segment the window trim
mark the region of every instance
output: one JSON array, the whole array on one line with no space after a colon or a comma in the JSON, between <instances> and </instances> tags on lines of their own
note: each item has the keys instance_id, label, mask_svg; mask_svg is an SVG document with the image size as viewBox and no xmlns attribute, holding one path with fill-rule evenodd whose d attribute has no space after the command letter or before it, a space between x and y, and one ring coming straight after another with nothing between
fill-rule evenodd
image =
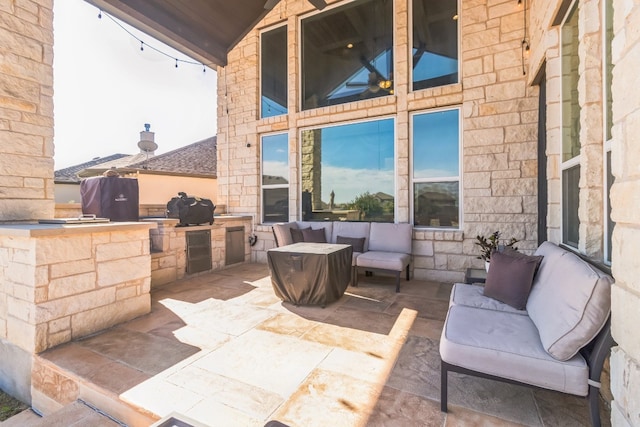
<instances>
[{"instance_id":1,"label":"window trim","mask_svg":"<svg viewBox=\"0 0 640 427\"><path fill-rule=\"evenodd\" d=\"M260 187L259 198L260 224L273 224L276 222L264 222L264 215L265 211L264 206L264 189L271 189L288 188L288 199L290 204L291 200L291 182L290 147L291 142L288 131L283 132L270 132L259 135L260 147L259 183ZM280 184L264 185L263 181L264 149L264 137L277 136L279 135L285 135L287 139L287 145L288 183L286 184ZM289 204L288 213L289 218L290 216L291 206Z\"/></svg>"},{"instance_id":2,"label":"window trim","mask_svg":"<svg viewBox=\"0 0 640 427\"><path fill-rule=\"evenodd\" d=\"M463 200L464 202L463 170L463 115L462 106L449 106L424 110L412 111L409 115L409 173L409 196L410 222L415 229L434 231L460 231L464 229ZM414 116L453 110L458 110L458 174L457 179L459 187L458 227L436 227L420 225L415 225L415 192L415 184L426 182L447 182L455 180L455 176L432 178L424 178L416 179L414 173L414 134Z\"/></svg>"},{"instance_id":3,"label":"window trim","mask_svg":"<svg viewBox=\"0 0 640 427\"><path fill-rule=\"evenodd\" d=\"M258 88L259 92L258 101L258 120L264 120L275 117L280 117L288 115L290 112L290 108L288 104L285 113L273 116L265 117L263 116L262 105L262 100L263 96L262 89L263 66L262 57L262 43L264 34L282 27L285 27L285 34L287 41L287 70L289 58L288 51L288 34L287 21L275 25L264 28L259 31L258 44L259 59L258 63ZM289 83L287 78L287 92L289 92Z\"/></svg>"},{"instance_id":4,"label":"window trim","mask_svg":"<svg viewBox=\"0 0 640 427\"><path fill-rule=\"evenodd\" d=\"M398 153L398 122L396 113L395 114L371 117L360 119L349 120L341 122L332 122L319 125L302 127L298 129L298 141L297 146L298 154L298 165L297 178L299 185L299 193L297 196L298 202L296 207L297 217L302 219L302 157L301 153L302 149L302 133L309 130L322 129L347 125L379 121L391 119L393 122L393 136L394 166L393 170L394 188L394 223L398 223L398 205L397 201L399 196Z\"/></svg>"},{"instance_id":5,"label":"window trim","mask_svg":"<svg viewBox=\"0 0 640 427\"><path fill-rule=\"evenodd\" d=\"M461 83L462 69L461 50L462 52L461 43L462 34L461 29L461 14L462 0L456 0L458 16L457 23L457 55L458 53L457 66L458 78L456 82L445 85L421 89L414 90L413 71L412 60L413 54L412 50L413 42L413 0L411 0L409 6L409 17L408 24L409 40L407 54L407 62L409 71L408 76L408 93L415 93L430 90L437 88L445 88L449 86L457 85Z\"/></svg>"}]
</instances>

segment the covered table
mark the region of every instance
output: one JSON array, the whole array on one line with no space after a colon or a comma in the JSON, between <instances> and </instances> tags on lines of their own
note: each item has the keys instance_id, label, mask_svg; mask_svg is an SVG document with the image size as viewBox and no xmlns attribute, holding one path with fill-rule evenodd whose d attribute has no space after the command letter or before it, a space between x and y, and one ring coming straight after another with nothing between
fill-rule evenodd
<instances>
[{"instance_id":1,"label":"covered table","mask_svg":"<svg viewBox=\"0 0 640 427\"><path fill-rule=\"evenodd\" d=\"M272 249L267 252L268 263L271 275L271 280L275 294L284 301L290 302L297 305L325 305L339 299L344 293L351 280L352 252L352 246L341 244L315 243L297 243Z\"/></svg>"}]
</instances>

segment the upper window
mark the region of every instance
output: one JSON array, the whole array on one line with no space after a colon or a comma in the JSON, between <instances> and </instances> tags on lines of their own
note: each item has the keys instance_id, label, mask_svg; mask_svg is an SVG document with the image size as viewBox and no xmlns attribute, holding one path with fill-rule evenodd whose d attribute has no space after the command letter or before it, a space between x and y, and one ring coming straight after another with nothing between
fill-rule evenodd
<instances>
[{"instance_id":1,"label":"upper window","mask_svg":"<svg viewBox=\"0 0 640 427\"><path fill-rule=\"evenodd\" d=\"M579 202L580 160L580 108L578 96L579 60L578 49L579 45L578 30L578 10L577 1L568 14L561 31L562 97L562 156L561 160L562 178L562 225L563 243L576 248L579 242L579 216L578 212Z\"/></svg>"},{"instance_id":2,"label":"upper window","mask_svg":"<svg viewBox=\"0 0 640 427\"><path fill-rule=\"evenodd\" d=\"M301 140L302 219L319 221L328 220L394 222L395 189L394 148L394 119L383 119L336 126L303 130Z\"/></svg>"},{"instance_id":3,"label":"upper window","mask_svg":"<svg viewBox=\"0 0 640 427\"><path fill-rule=\"evenodd\" d=\"M393 15L392 0L360 0L301 20L302 48L302 109L305 110L393 94Z\"/></svg>"},{"instance_id":4,"label":"upper window","mask_svg":"<svg viewBox=\"0 0 640 427\"><path fill-rule=\"evenodd\" d=\"M460 120L459 109L452 109L412 115L413 169L413 214L415 226L454 228L459 228L460 208Z\"/></svg>"},{"instance_id":5,"label":"upper window","mask_svg":"<svg viewBox=\"0 0 640 427\"><path fill-rule=\"evenodd\" d=\"M261 36L261 117L263 118L286 114L287 112L287 98L288 94L287 85L287 27L284 26L262 33Z\"/></svg>"},{"instance_id":6,"label":"upper window","mask_svg":"<svg viewBox=\"0 0 640 427\"><path fill-rule=\"evenodd\" d=\"M412 70L412 76L413 90L417 90L450 84L458 83L458 7L457 0L413 0L413 9Z\"/></svg>"},{"instance_id":7,"label":"upper window","mask_svg":"<svg viewBox=\"0 0 640 427\"><path fill-rule=\"evenodd\" d=\"M262 166L262 208L263 212L262 219L262 223L283 222L289 221L289 173L288 150L288 138L287 134L277 134L262 137L261 142Z\"/></svg>"}]
</instances>

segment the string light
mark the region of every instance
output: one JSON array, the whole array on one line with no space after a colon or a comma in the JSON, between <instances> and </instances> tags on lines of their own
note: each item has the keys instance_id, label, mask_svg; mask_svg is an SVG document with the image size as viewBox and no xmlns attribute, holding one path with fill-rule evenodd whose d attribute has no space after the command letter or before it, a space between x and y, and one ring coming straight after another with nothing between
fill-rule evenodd
<instances>
[{"instance_id":1,"label":"string light","mask_svg":"<svg viewBox=\"0 0 640 427\"><path fill-rule=\"evenodd\" d=\"M98 19L102 19L103 14L107 17L117 25L128 34L135 39L140 43L140 51L144 51L145 46L158 53L162 55L175 61L175 68L178 68L180 62L185 64L202 66L203 73L206 73L206 65L203 63L190 60L180 59L144 42L143 40L139 38L125 27L116 19L109 14L99 9Z\"/></svg>"}]
</instances>

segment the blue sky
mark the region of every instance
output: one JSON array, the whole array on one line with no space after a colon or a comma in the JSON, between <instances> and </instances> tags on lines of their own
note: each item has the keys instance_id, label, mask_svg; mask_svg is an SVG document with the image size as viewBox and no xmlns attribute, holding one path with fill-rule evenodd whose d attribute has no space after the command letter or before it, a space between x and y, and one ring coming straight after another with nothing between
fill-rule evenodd
<instances>
[{"instance_id":1,"label":"blue sky","mask_svg":"<svg viewBox=\"0 0 640 427\"><path fill-rule=\"evenodd\" d=\"M182 63L175 69L175 61L147 48L140 52L140 43L104 15L98 20L98 9L83 0L62 0L54 2L54 74L55 170L90 160L95 157L102 157L117 153L134 154L138 152L139 131L144 130L144 123L150 123L159 147L155 154L160 154L212 136L216 134L216 72L208 67L205 74L202 66ZM126 27L147 44L180 59L191 60L145 34Z\"/></svg>"}]
</instances>

